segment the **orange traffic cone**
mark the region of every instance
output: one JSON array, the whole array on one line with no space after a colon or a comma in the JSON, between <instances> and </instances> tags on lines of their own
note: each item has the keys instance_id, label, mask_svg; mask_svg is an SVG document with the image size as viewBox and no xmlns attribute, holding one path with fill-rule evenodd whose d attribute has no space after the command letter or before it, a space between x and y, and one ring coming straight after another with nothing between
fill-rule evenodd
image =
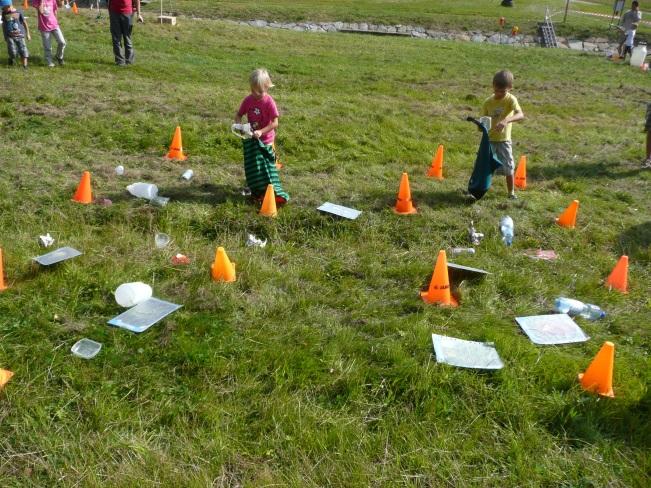
<instances>
[{"instance_id":1,"label":"orange traffic cone","mask_svg":"<svg viewBox=\"0 0 651 488\"><path fill-rule=\"evenodd\" d=\"M75 15L77 15L79 14L79 10L77 6L76 2L73 2L72 6L72 10Z\"/></svg>"},{"instance_id":2,"label":"orange traffic cone","mask_svg":"<svg viewBox=\"0 0 651 488\"><path fill-rule=\"evenodd\" d=\"M24 0L23 2L23 6L22 6L24 10L30 9L29 8L28 0Z\"/></svg>"},{"instance_id":3,"label":"orange traffic cone","mask_svg":"<svg viewBox=\"0 0 651 488\"><path fill-rule=\"evenodd\" d=\"M282 169L284 166L282 162L280 161L277 150L275 144L275 140L272 144L272 148L276 157L276 161L275 165L277 169Z\"/></svg>"},{"instance_id":4,"label":"orange traffic cone","mask_svg":"<svg viewBox=\"0 0 651 488\"><path fill-rule=\"evenodd\" d=\"M614 366L614 343L607 341L602 347L588 367L586 371L578 376L580 383L585 390L595 392L603 396L614 397L612 385L612 381Z\"/></svg>"},{"instance_id":5,"label":"orange traffic cone","mask_svg":"<svg viewBox=\"0 0 651 488\"><path fill-rule=\"evenodd\" d=\"M404 215L409 214L413 214L418 213L412 202L409 181L407 173L403 173L401 178L396 204L394 210L395 213Z\"/></svg>"},{"instance_id":6,"label":"orange traffic cone","mask_svg":"<svg viewBox=\"0 0 651 488\"><path fill-rule=\"evenodd\" d=\"M519 161L518 166L515 172L514 177L514 183L516 187L521 189L525 189L527 185L526 176L526 171L527 157L526 155L522 155Z\"/></svg>"},{"instance_id":7,"label":"orange traffic cone","mask_svg":"<svg viewBox=\"0 0 651 488\"><path fill-rule=\"evenodd\" d=\"M79 203L88 204L92 202L91 177L89 171L84 171L77 189L74 195L72 200Z\"/></svg>"},{"instance_id":8,"label":"orange traffic cone","mask_svg":"<svg viewBox=\"0 0 651 488\"><path fill-rule=\"evenodd\" d=\"M440 250L429 287L426 292L421 292L421 296L424 301L430 304L439 304L445 306L457 307L459 302L451 295L446 253L445 250Z\"/></svg>"},{"instance_id":9,"label":"orange traffic cone","mask_svg":"<svg viewBox=\"0 0 651 488\"><path fill-rule=\"evenodd\" d=\"M14 374L14 373L8 370L0 369L0 388L2 388L11 378Z\"/></svg>"},{"instance_id":10,"label":"orange traffic cone","mask_svg":"<svg viewBox=\"0 0 651 488\"><path fill-rule=\"evenodd\" d=\"M8 287L6 284L4 275L3 262L3 255L1 247L0 250L0 291L5 291Z\"/></svg>"},{"instance_id":11,"label":"orange traffic cone","mask_svg":"<svg viewBox=\"0 0 651 488\"><path fill-rule=\"evenodd\" d=\"M276 217L278 213L276 203L275 197L275 193L272 184L268 184L265 194L263 202L259 214L268 217Z\"/></svg>"},{"instance_id":12,"label":"orange traffic cone","mask_svg":"<svg viewBox=\"0 0 651 488\"><path fill-rule=\"evenodd\" d=\"M211 274L213 281L217 281L232 282L236 281L235 263L232 263L229 259L223 247L218 247L216 251L214 262L211 267Z\"/></svg>"},{"instance_id":13,"label":"orange traffic cone","mask_svg":"<svg viewBox=\"0 0 651 488\"><path fill-rule=\"evenodd\" d=\"M556 220L557 224L563 227L570 228L575 228L577 215L579 206L579 200L573 200L570 204L562 213Z\"/></svg>"},{"instance_id":14,"label":"orange traffic cone","mask_svg":"<svg viewBox=\"0 0 651 488\"><path fill-rule=\"evenodd\" d=\"M432 159L432 163L430 168L427 174L428 177L433 177L440 180L444 179L443 174L443 167L444 149L444 145L439 145L435 154Z\"/></svg>"},{"instance_id":15,"label":"orange traffic cone","mask_svg":"<svg viewBox=\"0 0 651 488\"><path fill-rule=\"evenodd\" d=\"M628 293L627 287L628 281L628 256L624 255L620 259L606 280L605 284L612 290L613 288L623 293Z\"/></svg>"},{"instance_id":16,"label":"orange traffic cone","mask_svg":"<svg viewBox=\"0 0 651 488\"><path fill-rule=\"evenodd\" d=\"M171 159L182 161L186 160L188 158L183 154L181 128L178 125L175 130L168 154L167 153L166 158Z\"/></svg>"}]
</instances>

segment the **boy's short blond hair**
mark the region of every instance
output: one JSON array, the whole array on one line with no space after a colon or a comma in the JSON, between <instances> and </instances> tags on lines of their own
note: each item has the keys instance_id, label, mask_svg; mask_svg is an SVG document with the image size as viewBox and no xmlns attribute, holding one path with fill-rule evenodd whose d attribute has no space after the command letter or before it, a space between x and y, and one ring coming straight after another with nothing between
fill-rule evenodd
<instances>
[{"instance_id":1,"label":"boy's short blond hair","mask_svg":"<svg viewBox=\"0 0 651 488\"><path fill-rule=\"evenodd\" d=\"M262 68L260 68L253 71L249 77L250 85L259 89L266 91L274 86L272 82L269 74L267 70Z\"/></svg>"},{"instance_id":2,"label":"boy's short blond hair","mask_svg":"<svg viewBox=\"0 0 651 488\"><path fill-rule=\"evenodd\" d=\"M514 78L512 73L508 70L501 70L494 75L493 80L493 85L497 88L502 89L513 88L513 82Z\"/></svg>"}]
</instances>

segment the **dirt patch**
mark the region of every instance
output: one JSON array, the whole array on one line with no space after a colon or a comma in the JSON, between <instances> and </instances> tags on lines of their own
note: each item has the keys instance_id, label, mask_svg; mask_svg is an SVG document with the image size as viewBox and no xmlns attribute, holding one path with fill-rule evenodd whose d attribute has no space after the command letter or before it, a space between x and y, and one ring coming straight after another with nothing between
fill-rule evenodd
<instances>
[{"instance_id":1,"label":"dirt patch","mask_svg":"<svg viewBox=\"0 0 651 488\"><path fill-rule=\"evenodd\" d=\"M56 107L46 104L39 104L37 105L30 105L18 108L19 111L26 115L31 116L40 116L56 118L61 118L65 116L66 112Z\"/></svg>"}]
</instances>

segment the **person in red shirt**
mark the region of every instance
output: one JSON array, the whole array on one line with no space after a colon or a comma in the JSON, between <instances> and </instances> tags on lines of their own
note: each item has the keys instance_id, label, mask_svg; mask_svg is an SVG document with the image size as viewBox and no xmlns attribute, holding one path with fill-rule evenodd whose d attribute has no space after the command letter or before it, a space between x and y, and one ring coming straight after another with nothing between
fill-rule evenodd
<instances>
[{"instance_id":1,"label":"person in red shirt","mask_svg":"<svg viewBox=\"0 0 651 488\"><path fill-rule=\"evenodd\" d=\"M144 22L140 12L140 0L108 0L108 8L109 12L110 28L116 65L121 66L132 64L135 58L135 54L131 37L133 28L134 6L138 22ZM124 52L122 49L122 43L124 43Z\"/></svg>"}]
</instances>

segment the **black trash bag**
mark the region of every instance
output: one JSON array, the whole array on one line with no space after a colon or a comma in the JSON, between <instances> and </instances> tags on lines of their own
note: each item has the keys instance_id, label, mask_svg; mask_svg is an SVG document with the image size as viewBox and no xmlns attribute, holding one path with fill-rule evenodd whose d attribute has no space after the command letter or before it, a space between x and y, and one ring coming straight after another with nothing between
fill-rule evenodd
<instances>
[{"instance_id":1,"label":"black trash bag","mask_svg":"<svg viewBox=\"0 0 651 488\"><path fill-rule=\"evenodd\" d=\"M490 143L487 129L476 119L469 117L465 119L476 124L482 132L482 136L475 162L473 171L468 184L468 192L478 200L482 198L490 188L492 183L492 177L495 171L504 165L493 153Z\"/></svg>"}]
</instances>

